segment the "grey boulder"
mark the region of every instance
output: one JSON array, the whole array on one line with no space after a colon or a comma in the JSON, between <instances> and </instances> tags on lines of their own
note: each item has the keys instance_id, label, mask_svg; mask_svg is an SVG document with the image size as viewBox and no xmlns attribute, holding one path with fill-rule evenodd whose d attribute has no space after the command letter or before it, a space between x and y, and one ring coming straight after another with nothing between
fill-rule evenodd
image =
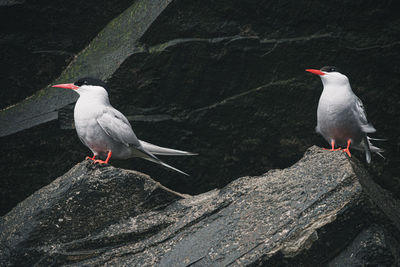
<instances>
[{"instance_id":1,"label":"grey boulder","mask_svg":"<svg viewBox=\"0 0 400 267\"><path fill-rule=\"evenodd\" d=\"M190 196L171 191L143 174L107 166L92 165L88 160L78 164L63 176L33 194L0 219L0 260L7 265L34 265L38 266L59 265L86 266L90 265L135 266L246 266L250 265L293 266L329 265L334 266L355 266L373 264L380 266L395 266L399 264L399 217L397 200L390 198L390 194L375 184L357 161L349 158L343 152L329 152L312 146L302 159L291 167L281 170L272 170L260 176L239 178L220 190L216 189L196 196ZM372 250L374 256L367 257Z\"/></svg>"}]
</instances>

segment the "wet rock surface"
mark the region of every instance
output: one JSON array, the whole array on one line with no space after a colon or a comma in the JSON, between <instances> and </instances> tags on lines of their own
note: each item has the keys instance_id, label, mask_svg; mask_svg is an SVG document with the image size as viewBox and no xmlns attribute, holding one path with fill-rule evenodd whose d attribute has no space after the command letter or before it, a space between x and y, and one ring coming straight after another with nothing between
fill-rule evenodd
<instances>
[{"instance_id":1,"label":"wet rock surface","mask_svg":"<svg viewBox=\"0 0 400 267\"><path fill-rule=\"evenodd\" d=\"M206 1L198 4L185 1L160 1L154 20L140 28L136 20L126 14L115 24L106 25L99 37L86 48L59 78L66 82L87 74L99 74L108 81L111 103L129 117L135 131L139 138L159 145L201 153L197 158L167 158L167 162L192 174L189 179L161 169L141 160L113 161L114 166L142 171L174 190L195 194L222 187L240 176L259 175L273 168L284 168L296 162L308 147L314 144L325 146L324 139L313 132L316 122L316 109L322 85L319 79L304 72L306 68L318 68L325 65L337 65L349 77L354 91L364 102L370 120L378 130L375 137L388 138L388 142L377 145L385 149L386 161L374 156L372 166L366 166L376 182L396 195L400 196L399 163L399 100L400 70L396 67L399 60L398 5L392 1L371 2L349 1L321 3L281 1ZM19 201L64 172L75 162L85 157L89 150L79 144L73 130L58 131L56 121L0 139L1 147L7 147L0 171L9 174L3 178L7 187L2 192L2 215ZM124 40L115 29L122 24L135 38ZM28 158L20 151L15 155L16 149L21 148L38 150ZM112 39L130 49L122 54L119 46L107 46ZM63 158L53 165L43 160L49 157ZM59 147L56 156L43 151L53 151L52 146ZM60 121L62 127L70 128L71 122ZM65 92L66 103L74 98ZM39 150L37 144L43 144L47 149ZM355 152L356 157L363 159L365 155ZM111 56L113 68L106 64ZM46 100L42 104L51 105L52 101ZM59 136L49 138L52 131ZM54 119L60 114L55 110ZM65 98L60 94L57 101ZM33 166L37 171L31 172Z\"/></svg>"},{"instance_id":2,"label":"wet rock surface","mask_svg":"<svg viewBox=\"0 0 400 267\"><path fill-rule=\"evenodd\" d=\"M7 264L40 266L70 264L74 266L100 265L139 266L209 266L242 265L305 266L315 265L350 266L377 264L381 266L396 266L399 262L398 253L399 249L398 238L399 230L395 225L396 219L388 216L393 211L391 206L383 213L376 200L382 196L366 194L371 191L384 193L389 199L390 194L375 184L357 160L348 159L344 153L324 151L316 147L311 147L302 159L291 167L281 170L272 170L260 176L239 178L220 190L216 189L196 196L183 195L167 189L147 176L137 172L119 169L109 166L95 166L87 161L78 164L63 176L36 192L0 220L0 241L1 261Z\"/></svg>"}]
</instances>

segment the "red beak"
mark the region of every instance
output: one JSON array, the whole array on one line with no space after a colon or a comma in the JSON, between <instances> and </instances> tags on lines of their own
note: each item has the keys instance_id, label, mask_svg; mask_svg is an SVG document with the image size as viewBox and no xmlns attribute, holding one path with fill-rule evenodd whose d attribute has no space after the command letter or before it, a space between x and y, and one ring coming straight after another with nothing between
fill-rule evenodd
<instances>
[{"instance_id":1,"label":"red beak","mask_svg":"<svg viewBox=\"0 0 400 267\"><path fill-rule=\"evenodd\" d=\"M317 75L325 75L325 73L319 70L313 69L306 69L307 72L310 72Z\"/></svg>"},{"instance_id":2,"label":"red beak","mask_svg":"<svg viewBox=\"0 0 400 267\"><path fill-rule=\"evenodd\" d=\"M79 88L80 87L75 85L71 83L69 84L62 84L54 85L51 87L63 88L67 89L71 89L75 90Z\"/></svg>"}]
</instances>

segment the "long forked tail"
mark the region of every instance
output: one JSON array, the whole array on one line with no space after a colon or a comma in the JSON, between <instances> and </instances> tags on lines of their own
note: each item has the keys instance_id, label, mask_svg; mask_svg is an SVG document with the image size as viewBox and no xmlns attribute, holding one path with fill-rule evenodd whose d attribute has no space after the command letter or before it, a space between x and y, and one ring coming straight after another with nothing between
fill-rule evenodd
<instances>
[{"instance_id":1,"label":"long forked tail","mask_svg":"<svg viewBox=\"0 0 400 267\"><path fill-rule=\"evenodd\" d=\"M386 141L386 139L381 139L371 138L367 136L366 136L363 143L364 143L364 146L366 155L366 159L367 163L370 163L371 161L371 152L373 152L379 155L380 157L385 158L381 153L385 151L384 150L380 148L376 147L372 144L370 140L381 141Z\"/></svg>"},{"instance_id":2,"label":"long forked tail","mask_svg":"<svg viewBox=\"0 0 400 267\"><path fill-rule=\"evenodd\" d=\"M159 159L151 153L142 147L140 148L134 148L135 151L134 152L135 156L140 157L144 159L158 164L165 167L173 170L187 176L191 176L190 175L172 166L165 163Z\"/></svg>"},{"instance_id":3,"label":"long forked tail","mask_svg":"<svg viewBox=\"0 0 400 267\"><path fill-rule=\"evenodd\" d=\"M162 147L154 145L150 143L140 140L139 141L140 143L145 150L153 154L154 155L159 155L178 156L188 156L197 155L199 154L195 153L184 151L167 148Z\"/></svg>"}]
</instances>

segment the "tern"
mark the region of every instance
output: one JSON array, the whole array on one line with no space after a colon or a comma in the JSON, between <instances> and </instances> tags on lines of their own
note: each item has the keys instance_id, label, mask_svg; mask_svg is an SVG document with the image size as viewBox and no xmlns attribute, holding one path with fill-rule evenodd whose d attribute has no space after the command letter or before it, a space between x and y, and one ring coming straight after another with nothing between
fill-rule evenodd
<instances>
[{"instance_id":1,"label":"tern","mask_svg":"<svg viewBox=\"0 0 400 267\"><path fill-rule=\"evenodd\" d=\"M350 85L348 77L343 74L334 66L325 66L319 70L315 69L305 69L307 71L320 76L323 84L323 91L319 100L317 112L317 121L316 132L322 135L327 142L331 145L331 151L342 150L347 153L351 158L350 145L358 150L365 151L367 164L371 162L371 152L374 152L383 157L380 153L384 151L377 147L373 146L370 140L385 140L383 139L374 139L367 136L367 134L376 132L376 129L368 122L363 103L353 92ZM346 146L345 149L335 148L336 145L341 146Z\"/></svg>"},{"instance_id":2,"label":"tern","mask_svg":"<svg viewBox=\"0 0 400 267\"><path fill-rule=\"evenodd\" d=\"M74 122L78 137L92 152L94 156L86 158L101 164L107 164L113 155L113 158L124 159L135 157L139 157L156 163L188 176L188 174L165 163L154 155L188 156L198 154L194 153L157 146L138 139L133 130L127 118L119 111L111 106L105 84L102 80L86 77L78 80L74 83L52 85L52 87L70 89L79 94L74 110ZM103 161L95 157L102 157L107 158Z\"/></svg>"}]
</instances>

